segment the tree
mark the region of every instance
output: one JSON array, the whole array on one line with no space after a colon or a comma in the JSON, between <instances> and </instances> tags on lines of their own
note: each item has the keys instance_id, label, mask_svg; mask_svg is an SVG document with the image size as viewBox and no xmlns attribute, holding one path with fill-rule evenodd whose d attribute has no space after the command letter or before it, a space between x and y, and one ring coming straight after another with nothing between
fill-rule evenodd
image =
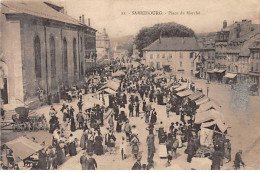
<instances>
[{"instance_id":1,"label":"tree","mask_svg":"<svg viewBox=\"0 0 260 173\"><path fill-rule=\"evenodd\" d=\"M163 37L191 37L195 36L195 34L193 30L187 27L173 22L171 22L167 23L155 24L154 26L150 27L146 27L141 29L135 38L134 42L136 46L140 53L140 57L142 57L143 56L142 49L146 47L155 41L160 37L160 34Z\"/></svg>"}]
</instances>

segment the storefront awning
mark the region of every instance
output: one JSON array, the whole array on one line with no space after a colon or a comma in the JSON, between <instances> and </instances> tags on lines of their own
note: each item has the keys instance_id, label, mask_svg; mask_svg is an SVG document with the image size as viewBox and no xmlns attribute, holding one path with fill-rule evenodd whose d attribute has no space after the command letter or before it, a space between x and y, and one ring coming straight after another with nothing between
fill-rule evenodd
<instances>
[{"instance_id":1,"label":"storefront awning","mask_svg":"<svg viewBox=\"0 0 260 173\"><path fill-rule=\"evenodd\" d=\"M190 95L194 93L193 92L192 90L185 90L187 91L183 91L176 94L180 97L185 97Z\"/></svg>"},{"instance_id":2,"label":"storefront awning","mask_svg":"<svg viewBox=\"0 0 260 173\"><path fill-rule=\"evenodd\" d=\"M206 111L213 108L214 109L218 109L221 107L219 106L215 103L212 101L208 101L210 102L207 102L203 104L201 104L198 110L197 111L197 112L201 112Z\"/></svg>"},{"instance_id":3,"label":"storefront awning","mask_svg":"<svg viewBox=\"0 0 260 173\"><path fill-rule=\"evenodd\" d=\"M237 75L238 74L227 73L224 77L232 79L236 77Z\"/></svg>"},{"instance_id":4,"label":"storefront awning","mask_svg":"<svg viewBox=\"0 0 260 173\"><path fill-rule=\"evenodd\" d=\"M250 72L249 71L249 75L253 76L257 76L260 77L260 73L258 72L259 73L254 72L256 73Z\"/></svg>"},{"instance_id":5,"label":"storefront awning","mask_svg":"<svg viewBox=\"0 0 260 173\"><path fill-rule=\"evenodd\" d=\"M31 140L24 137L20 137L12 141L5 143L6 146L13 151L14 155L18 156L22 160L27 158L37 152L43 148L44 147L37 143L36 143Z\"/></svg>"}]
</instances>

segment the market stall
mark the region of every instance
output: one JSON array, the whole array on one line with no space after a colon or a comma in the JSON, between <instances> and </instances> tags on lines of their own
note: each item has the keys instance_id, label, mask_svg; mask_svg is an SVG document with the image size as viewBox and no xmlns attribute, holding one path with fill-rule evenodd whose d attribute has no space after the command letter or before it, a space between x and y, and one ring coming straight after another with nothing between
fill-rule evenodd
<instances>
[{"instance_id":1,"label":"market stall","mask_svg":"<svg viewBox=\"0 0 260 173\"><path fill-rule=\"evenodd\" d=\"M197 111L197 112L201 112L206 111L212 109L219 110L220 108L221 107L214 102L210 100L210 101L204 103L200 105L198 110Z\"/></svg>"},{"instance_id":2,"label":"market stall","mask_svg":"<svg viewBox=\"0 0 260 173\"><path fill-rule=\"evenodd\" d=\"M39 143L34 142L31 140L25 137L20 137L4 144L3 145L4 150L9 151L4 153L8 154L7 153L9 154L5 156L2 155L4 165L8 167L8 166L12 164L13 163L9 163L10 161L11 160L16 163L22 161L25 163L29 162L33 164L30 165L36 165L38 161L37 158L33 157L31 159L31 156L35 154L43 148ZM13 159L8 159L8 158L12 158Z\"/></svg>"},{"instance_id":3,"label":"market stall","mask_svg":"<svg viewBox=\"0 0 260 173\"><path fill-rule=\"evenodd\" d=\"M195 101L196 105L199 106L204 103L208 102L209 100L210 99L206 96L203 97Z\"/></svg>"}]
</instances>

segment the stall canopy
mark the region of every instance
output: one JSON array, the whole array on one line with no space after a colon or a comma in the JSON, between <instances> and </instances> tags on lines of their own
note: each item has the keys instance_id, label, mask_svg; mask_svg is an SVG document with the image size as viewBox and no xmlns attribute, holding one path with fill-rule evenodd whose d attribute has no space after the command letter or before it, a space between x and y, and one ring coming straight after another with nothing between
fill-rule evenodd
<instances>
[{"instance_id":1,"label":"stall canopy","mask_svg":"<svg viewBox=\"0 0 260 173\"><path fill-rule=\"evenodd\" d=\"M102 87L101 88L100 90L107 88L109 88L115 91L119 88L120 84L116 82L111 80L112 81L110 81L107 83Z\"/></svg>"},{"instance_id":2,"label":"stall canopy","mask_svg":"<svg viewBox=\"0 0 260 173\"><path fill-rule=\"evenodd\" d=\"M178 92L179 91L181 91L187 89L187 86L183 85L179 87L174 90Z\"/></svg>"},{"instance_id":3,"label":"stall canopy","mask_svg":"<svg viewBox=\"0 0 260 173\"><path fill-rule=\"evenodd\" d=\"M238 74L227 73L224 77L232 79L236 77L237 75Z\"/></svg>"},{"instance_id":4,"label":"stall canopy","mask_svg":"<svg viewBox=\"0 0 260 173\"><path fill-rule=\"evenodd\" d=\"M190 95L194 93L193 92L192 90L187 90L185 91L179 92L176 94L180 97L185 97Z\"/></svg>"},{"instance_id":5,"label":"stall canopy","mask_svg":"<svg viewBox=\"0 0 260 173\"><path fill-rule=\"evenodd\" d=\"M210 101L208 102L207 102L203 104L201 104L198 110L197 111L197 112L201 112L206 111L210 109L216 109L217 110L221 107L215 103L216 102Z\"/></svg>"},{"instance_id":6,"label":"stall canopy","mask_svg":"<svg viewBox=\"0 0 260 173\"><path fill-rule=\"evenodd\" d=\"M194 93L188 97L191 101L194 101L204 96L204 94L198 91Z\"/></svg>"},{"instance_id":7,"label":"stall canopy","mask_svg":"<svg viewBox=\"0 0 260 173\"><path fill-rule=\"evenodd\" d=\"M216 73L222 73L226 70L217 70Z\"/></svg>"},{"instance_id":8,"label":"stall canopy","mask_svg":"<svg viewBox=\"0 0 260 173\"><path fill-rule=\"evenodd\" d=\"M109 94L113 95L117 93L118 92L116 92L113 90L109 88L106 88L104 91L108 94Z\"/></svg>"},{"instance_id":9,"label":"stall canopy","mask_svg":"<svg viewBox=\"0 0 260 173\"><path fill-rule=\"evenodd\" d=\"M196 124L200 124L206 122L212 121L217 119L223 122L224 122L224 118L222 113L216 110L212 109L207 111L201 112L196 114L195 118L195 122Z\"/></svg>"},{"instance_id":10,"label":"stall canopy","mask_svg":"<svg viewBox=\"0 0 260 173\"><path fill-rule=\"evenodd\" d=\"M209 98L205 96L195 101L196 105L200 105L204 103L209 101Z\"/></svg>"},{"instance_id":11,"label":"stall canopy","mask_svg":"<svg viewBox=\"0 0 260 173\"><path fill-rule=\"evenodd\" d=\"M223 133L227 130L228 127L220 120L219 120L217 117L214 121L202 123L201 127L202 127L206 128L205 127L215 131L219 131Z\"/></svg>"},{"instance_id":12,"label":"stall canopy","mask_svg":"<svg viewBox=\"0 0 260 173\"><path fill-rule=\"evenodd\" d=\"M194 71L194 75L195 74L201 73L198 71Z\"/></svg>"},{"instance_id":13,"label":"stall canopy","mask_svg":"<svg viewBox=\"0 0 260 173\"><path fill-rule=\"evenodd\" d=\"M11 141L4 144L5 145L10 149L13 151L14 155L18 156L22 160L27 158L37 152L43 148L44 147L37 143L36 143L31 140L24 137L20 137L16 139Z\"/></svg>"},{"instance_id":14,"label":"stall canopy","mask_svg":"<svg viewBox=\"0 0 260 173\"><path fill-rule=\"evenodd\" d=\"M113 77L121 76L124 76L125 74L125 73L121 71L118 71L112 74Z\"/></svg>"},{"instance_id":15,"label":"stall canopy","mask_svg":"<svg viewBox=\"0 0 260 173\"><path fill-rule=\"evenodd\" d=\"M103 102L101 100L91 97L89 98L84 101L86 104L83 105L83 109L85 109L83 110L92 108L96 105L103 105Z\"/></svg>"}]
</instances>

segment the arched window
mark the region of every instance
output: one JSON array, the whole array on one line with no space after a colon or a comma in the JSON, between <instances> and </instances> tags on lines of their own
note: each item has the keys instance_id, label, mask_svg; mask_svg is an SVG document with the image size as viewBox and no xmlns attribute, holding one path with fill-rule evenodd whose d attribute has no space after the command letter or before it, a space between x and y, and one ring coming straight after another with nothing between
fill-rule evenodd
<instances>
[{"instance_id":1,"label":"arched window","mask_svg":"<svg viewBox=\"0 0 260 173\"><path fill-rule=\"evenodd\" d=\"M67 47L67 42L65 37L63 40L63 66L65 78L65 81L67 81L68 71L68 62Z\"/></svg>"},{"instance_id":2,"label":"arched window","mask_svg":"<svg viewBox=\"0 0 260 173\"><path fill-rule=\"evenodd\" d=\"M76 40L74 37L73 42L73 56L74 68L74 72L77 72L77 59L76 46Z\"/></svg>"},{"instance_id":3,"label":"arched window","mask_svg":"<svg viewBox=\"0 0 260 173\"><path fill-rule=\"evenodd\" d=\"M51 88L54 88L52 89L56 88L56 58L55 41L53 35L50 39L50 52L51 68Z\"/></svg>"},{"instance_id":4,"label":"arched window","mask_svg":"<svg viewBox=\"0 0 260 173\"><path fill-rule=\"evenodd\" d=\"M55 50L55 41L53 37L51 37L50 40L50 52L51 66L51 77L55 77L56 75L56 65Z\"/></svg>"},{"instance_id":5,"label":"arched window","mask_svg":"<svg viewBox=\"0 0 260 173\"><path fill-rule=\"evenodd\" d=\"M34 40L34 47L35 63L35 70L36 78L40 78L42 77L41 70L41 49L40 40L38 36L36 36Z\"/></svg>"}]
</instances>

